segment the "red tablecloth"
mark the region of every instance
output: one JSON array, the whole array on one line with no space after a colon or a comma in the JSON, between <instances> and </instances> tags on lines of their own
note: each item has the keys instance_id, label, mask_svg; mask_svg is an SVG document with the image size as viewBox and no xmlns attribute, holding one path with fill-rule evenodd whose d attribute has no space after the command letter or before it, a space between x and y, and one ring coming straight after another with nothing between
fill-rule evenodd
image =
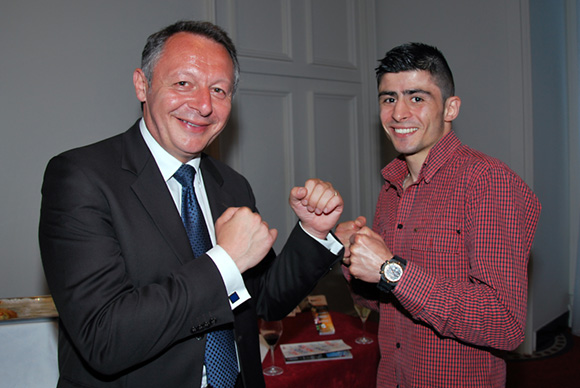
<instances>
[{"instance_id":1,"label":"red tablecloth","mask_svg":"<svg viewBox=\"0 0 580 388\"><path fill-rule=\"evenodd\" d=\"M375 387L379 353L377 339L378 323L368 321L366 325L366 334L375 342L367 345L360 345L355 343L355 339L362 334L362 324L359 318L336 312L331 312L332 321L335 327L335 334L320 336L316 330L311 312L298 313L296 317L288 317L283 320L283 333L279 344L341 339L352 348L353 359L336 360L291 364L286 364L278 344L275 353L275 364L283 368L285 373L277 376L264 376L268 388L298 388L321 387L344 388L363 387ZM263 361L264 367L271 365L271 357L269 353Z\"/></svg>"}]
</instances>

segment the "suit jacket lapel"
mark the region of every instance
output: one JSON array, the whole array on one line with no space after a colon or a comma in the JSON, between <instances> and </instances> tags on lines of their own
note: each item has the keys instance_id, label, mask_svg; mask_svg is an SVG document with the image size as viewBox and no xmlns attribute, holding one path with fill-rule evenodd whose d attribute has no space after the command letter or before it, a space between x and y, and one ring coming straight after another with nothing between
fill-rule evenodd
<instances>
[{"instance_id":1,"label":"suit jacket lapel","mask_svg":"<svg viewBox=\"0 0 580 388\"><path fill-rule=\"evenodd\" d=\"M159 231L182 263L186 262L194 258L181 218L154 159L140 133L138 122L123 135L122 156L122 168L135 174L136 178L131 187L141 203L156 224Z\"/></svg>"}]
</instances>

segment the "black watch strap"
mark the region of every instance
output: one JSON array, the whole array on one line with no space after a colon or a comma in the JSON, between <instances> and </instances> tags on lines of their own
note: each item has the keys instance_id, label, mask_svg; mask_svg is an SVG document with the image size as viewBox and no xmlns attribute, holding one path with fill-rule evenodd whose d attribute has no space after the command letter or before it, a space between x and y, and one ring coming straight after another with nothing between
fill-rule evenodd
<instances>
[{"instance_id":1,"label":"black watch strap","mask_svg":"<svg viewBox=\"0 0 580 388\"><path fill-rule=\"evenodd\" d=\"M403 269L405 269L407 262L406 260L396 255L394 257L386 261L385 262L381 267L381 277L377 285L377 288L381 291L386 293L390 293L395 287L398 283L395 283L387 281L382 274L384 267L388 262L395 261L399 263Z\"/></svg>"}]
</instances>

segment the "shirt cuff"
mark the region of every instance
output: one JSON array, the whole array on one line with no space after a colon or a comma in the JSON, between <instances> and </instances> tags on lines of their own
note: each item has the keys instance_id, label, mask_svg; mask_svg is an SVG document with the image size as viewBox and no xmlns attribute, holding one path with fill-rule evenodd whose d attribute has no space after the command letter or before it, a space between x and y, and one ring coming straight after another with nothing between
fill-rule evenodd
<instances>
[{"instance_id":1,"label":"shirt cuff","mask_svg":"<svg viewBox=\"0 0 580 388\"><path fill-rule=\"evenodd\" d=\"M343 247L339 240L337 240L333 234L329 232L324 240L321 239L314 236L305 230L302 226L301 222L299 220L299 224L303 231L322 245L335 255L339 253Z\"/></svg>"},{"instance_id":2,"label":"shirt cuff","mask_svg":"<svg viewBox=\"0 0 580 388\"><path fill-rule=\"evenodd\" d=\"M207 252L208 255L213 261L217 267L221 275L226 288L232 310L251 298L250 294L246 288L241 274L233 260L225 250L218 245L217 245Z\"/></svg>"}]
</instances>

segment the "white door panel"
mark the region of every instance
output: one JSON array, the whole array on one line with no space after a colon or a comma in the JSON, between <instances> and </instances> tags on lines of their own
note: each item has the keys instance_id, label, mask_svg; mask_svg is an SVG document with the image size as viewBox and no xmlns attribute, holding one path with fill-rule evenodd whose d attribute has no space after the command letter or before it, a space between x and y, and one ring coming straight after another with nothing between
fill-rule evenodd
<instances>
[{"instance_id":1,"label":"white door panel","mask_svg":"<svg viewBox=\"0 0 580 388\"><path fill-rule=\"evenodd\" d=\"M253 187L261 214L268 223L279 230L279 238L275 248L279 250L297 219L287 204L290 188L303 184L307 178L315 177L332 182L345 198L344 219L351 219L361 214L369 215L361 206L361 201L374 207L374 192L365 174L377 174L380 167L378 157L374 171L369 171L369 161L374 155L368 146L375 130L370 128L367 102L370 88L374 91L374 85L368 85L368 74L373 68L368 66L368 45L360 39L368 35L369 26L361 21L369 2L349 0L255 0L249 1L217 0L215 4L216 22L227 30L236 44L242 73L230 123L219 139L221 158L248 178Z\"/></svg>"}]
</instances>

